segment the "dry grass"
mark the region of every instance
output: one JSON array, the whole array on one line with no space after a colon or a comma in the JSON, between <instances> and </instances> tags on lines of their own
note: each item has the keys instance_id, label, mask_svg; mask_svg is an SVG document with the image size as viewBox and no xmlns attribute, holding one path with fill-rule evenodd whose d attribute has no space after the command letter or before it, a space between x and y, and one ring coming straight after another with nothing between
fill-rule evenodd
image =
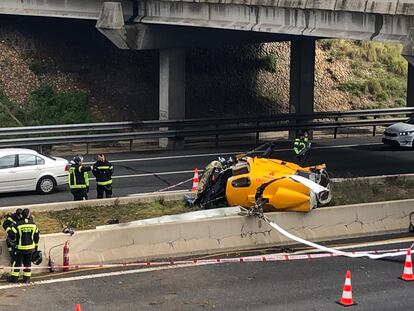
<instances>
[{"instance_id":1,"label":"dry grass","mask_svg":"<svg viewBox=\"0 0 414 311\"><path fill-rule=\"evenodd\" d=\"M332 189L332 202L328 205L332 206L352 204L374 202L394 200L407 199L414 198L413 188L414 184L414 181L401 178L389 178L375 181L361 180L349 180L338 183L334 183Z\"/></svg>"},{"instance_id":2,"label":"dry grass","mask_svg":"<svg viewBox=\"0 0 414 311\"><path fill-rule=\"evenodd\" d=\"M110 207L86 207L62 211L33 213L33 216L42 234L61 232L66 227L71 227L80 230L93 229L97 226L107 224L116 221L124 223L136 220L151 218L166 215L178 214L195 210L185 207L183 202L178 201L174 202L167 202L160 200L152 203L144 204L114 205ZM4 231L0 231L0 239L5 237ZM2 219L4 215L0 215Z\"/></svg>"}]
</instances>

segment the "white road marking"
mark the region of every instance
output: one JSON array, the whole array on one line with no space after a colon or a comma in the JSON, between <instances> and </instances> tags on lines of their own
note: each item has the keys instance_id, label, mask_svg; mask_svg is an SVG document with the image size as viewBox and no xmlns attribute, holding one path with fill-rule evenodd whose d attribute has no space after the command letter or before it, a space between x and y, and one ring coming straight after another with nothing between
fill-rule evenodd
<instances>
[{"instance_id":1,"label":"white road marking","mask_svg":"<svg viewBox=\"0 0 414 311\"><path fill-rule=\"evenodd\" d=\"M244 152L229 152L225 153L218 153L196 154L176 156L155 157L149 158L140 158L117 160L113 160L110 162L115 163L136 162L143 161L166 160L185 158L204 157L212 156L229 155L240 154ZM131 178L135 178L153 176L173 175L194 173L194 170L185 170L181 171L158 172L150 173L146 173L126 175L115 176L111 177L114 179ZM345 148L361 146L374 145L381 145L381 143L370 143L366 144L353 144L333 146L326 146L316 147L313 149L324 149ZM293 149L279 149L277 151L290 151ZM400 174L397 176L410 176L414 174ZM395 175L383 175L383 177L391 176ZM95 180L95 178L90 178L90 180ZM93 164L92 162L85 164ZM203 172L200 169L199 172ZM337 181L334 178L333 181ZM360 178L365 178L364 176ZM338 179L339 181L343 179ZM374 178L374 176L370 178Z\"/></svg>"},{"instance_id":2,"label":"white road marking","mask_svg":"<svg viewBox=\"0 0 414 311\"><path fill-rule=\"evenodd\" d=\"M24 287L38 285L52 284L90 279L94 279L99 278L117 276L121 275L125 275L141 273L164 270L181 268L186 267L200 266L200 264L195 263L191 264L171 266L167 266L148 268L137 269L125 271L108 272L104 273L95 274L79 276L46 280L40 281L36 281L29 284L21 283L13 284L15 283L0 286L0 290L4 289L8 289L20 287ZM202 265L214 264L214 262L210 263L206 263Z\"/></svg>"},{"instance_id":3,"label":"white road marking","mask_svg":"<svg viewBox=\"0 0 414 311\"><path fill-rule=\"evenodd\" d=\"M195 154L181 155L165 156L159 157L139 158L112 160L109 162L114 163L140 162L145 161L166 160L179 159L205 157L214 156L233 155L245 153L247 151L235 151L233 152L215 153ZM332 146L317 146L312 149L329 149L346 148L362 146L383 145L382 143L367 143L365 144L351 144ZM292 148L283 148L285 149L280 149L274 150L277 152L281 152L292 151ZM92 164L95 162L85 162L85 164Z\"/></svg>"},{"instance_id":4,"label":"white road marking","mask_svg":"<svg viewBox=\"0 0 414 311\"><path fill-rule=\"evenodd\" d=\"M187 158L204 157L212 156L231 155L238 154L244 152L239 152L235 151L237 152L216 153L198 154L180 155L168 156L158 157L142 158L124 159L116 160L112 160L109 162L114 163L135 162L148 161L162 160L181 159ZM92 164L95 162L88 162L85 164Z\"/></svg>"},{"instance_id":5,"label":"white road marking","mask_svg":"<svg viewBox=\"0 0 414 311\"><path fill-rule=\"evenodd\" d=\"M194 170L186 170L184 171L180 171L162 172L148 173L136 174L128 175L114 176L111 178L115 179L122 178L141 177L154 176L168 175L187 174L191 173L194 174ZM199 172L201 171L200 169Z\"/></svg>"},{"instance_id":6,"label":"white road marking","mask_svg":"<svg viewBox=\"0 0 414 311\"><path fill-rule=\"evenodd\" d=\"M330 146L326 146L316 147L312 149L331 149L346 148L355 147L366 146L383 145L382 143L368 143L364 144L350 144L346 145Z\"/></svg>"}]
</instances>

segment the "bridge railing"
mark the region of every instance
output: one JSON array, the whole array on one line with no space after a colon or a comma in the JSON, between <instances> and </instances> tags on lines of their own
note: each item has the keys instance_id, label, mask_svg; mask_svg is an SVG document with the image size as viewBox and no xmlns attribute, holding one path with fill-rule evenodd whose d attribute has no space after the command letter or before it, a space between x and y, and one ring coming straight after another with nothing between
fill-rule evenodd
<instances>
[{"instance_id":1,"label":"bridge railing","mask_svg":"<svg viewBox=\"0 0 414 311\"><path fill-rule=\"evenodd\" d=\"M386 126L398 122L405 121L414 111L414 107L401 108L366 110L339 112L323 112L308 114L282 114L267 116L241 117L235 118L230 117L178 120L152 121L96 123L35 126L0 128L0 147L13 147L36 146L75 143L90 143L114 141L128 141L132 144L133 140L155 140L161 138L177 138L181 139L213 136L217 145L221 135L255 134L257 143L261 133L302 129L317 130L332 130L335 138L339 129L358 127L372 127L374 136L377 126Z\"/></svg>"}]
</instances>

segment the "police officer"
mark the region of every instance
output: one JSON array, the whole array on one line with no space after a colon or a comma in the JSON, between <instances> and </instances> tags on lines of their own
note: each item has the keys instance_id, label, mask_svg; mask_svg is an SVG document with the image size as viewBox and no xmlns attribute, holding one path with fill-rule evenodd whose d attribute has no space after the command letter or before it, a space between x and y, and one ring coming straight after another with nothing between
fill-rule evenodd
<instances>
[{"instance_id":1,"label":"police officer","mask_svg":"<svg viewBox=\"0 0 414 311\"><path fill-rule=\"evenodd\" d=\"M112 165L107 159L105 155L101 154L96 156L96 160L97 160L93 166L92 173L96 177L97 191L97 199L103 198L104 192L107 199L112 197L112 175L114 170Z\"/></svg>"},{"instance_id":2,"label":"police officer","mask_svg":"<svg viewBox=\"0 0 414 311\"><path fill-rule=\"evenodd\" d=\"M39 240L39 231L30 214L30 212L27 208L22 211L22 219L16 223L8 233L9 239L16 242L14 260L12 264L12 268L16 268L11 271L9 281L14 283L17 282L20 274L20 268L23 264L24 267L23 272L23 282L28 283L30 282L31 272L31 262L33 253L36 252Z\"/></svg>"},{"instance_id":3,"label":"police officer","mask_svg":"<svg viewBox=\"0 0 414 311\"><path fill-rule=\"evenodd\" d=\"M302 132L302 130L299 134L299 137L296 138L294 142L294 151L298 159L299 164L304 164L308 155L311 145L310 140L309 142L308 132L306 131Z\"/></svg>"},{"instance_id":4,"label":"police officer","mask_svg":"<svg viewBox=\"0 0 414 311\"><path fill-rule=\"evenodd\" d=\"M3 221L2 226L8 236L8 233L16 223L22 219L22 209L18 208L15 213L7 214ZM11 265L14 261L13 257L14 253L15 243L8 238L6 240L7 248L9 253L10 259Z\"/></svg>"},{"instance_id":5,"label":"police officer","mask_svg":"<svg viewBox=\"0 0 414 311\"><path fill-rule=\"evenodd\" d=\"M83 200L87 200L88 198L87 194L89 190L89 178L88 171L92 171L90 166L83 166L83 157L78 155L73 158L70 162L69 172L68 176L69 186L74 198L74 201Z\"/></svg>"}]
</instances>

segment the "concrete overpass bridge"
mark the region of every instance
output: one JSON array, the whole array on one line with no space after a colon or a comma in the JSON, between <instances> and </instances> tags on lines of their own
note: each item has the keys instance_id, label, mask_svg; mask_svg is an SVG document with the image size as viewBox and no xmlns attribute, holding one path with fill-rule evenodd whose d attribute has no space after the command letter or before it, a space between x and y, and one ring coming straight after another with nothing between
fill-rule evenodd
<instances>
[{"instance_id":1,"label":"concrete overpass bridge","mask_svg":"<svg viewBox=\"0 0 414 311\"><path fill-rule=\"evenodd\" d=\"M290 111L300 113L313 112L314 89L315 41L319 38L336 38L362 40L375 40L399 43L403 45L403 54L409 63L407 97L407 105L414 106L414 0L178 0L122 0L115 2L107 2L103 0L0 0L0 14L24 15L97 20L96 27L119 48L136 50L153 49L160 49L160 97L159 110L160 119L178 119L185 118L185 56L184 47L195 46L206 46L223 43L241 43L283 41L291 41Z\"/></svg>"}]
</instances>

